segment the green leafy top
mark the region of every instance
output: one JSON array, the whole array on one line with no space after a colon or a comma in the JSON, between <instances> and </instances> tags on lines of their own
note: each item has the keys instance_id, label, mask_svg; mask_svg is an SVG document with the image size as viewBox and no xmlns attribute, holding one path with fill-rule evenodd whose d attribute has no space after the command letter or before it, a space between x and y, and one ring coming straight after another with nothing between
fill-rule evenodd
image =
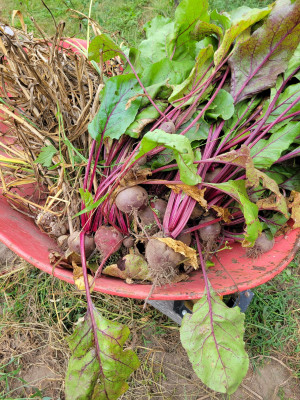
<instances>
[{"instance_id":1,"label":"green leafy top","mask_svg":"<svg viewBox=\"0 0 300 400\"><path fill-rule=\"evenodd\" d=\"M194 163L195 157L189 139L184 136L176 134L170 134L159 129L154 130L145 134L141 141L139 151L135 158L136 160L153 149L159 146L162 146L169 149L173 152L175 158L180 172L180 177L183 182L189 185L195 185L201 182L201 178L197 173L197 167Z\"/></svg>"}]
</instances>

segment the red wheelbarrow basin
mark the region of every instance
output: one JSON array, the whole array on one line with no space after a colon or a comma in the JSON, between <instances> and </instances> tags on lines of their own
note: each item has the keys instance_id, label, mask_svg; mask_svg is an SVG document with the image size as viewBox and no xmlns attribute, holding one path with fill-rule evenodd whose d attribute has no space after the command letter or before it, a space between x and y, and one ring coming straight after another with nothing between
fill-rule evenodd
<instances>
[{"instance_id":1,"label":"red wheelbarrow basin","mask_svg":"<svg viewBox=\"0 0 300 400\"><path fill-rule=\"evenodd\" d=\"M300 243L300 229L295 229L290 231L285 235L276 238L274 247L271 251L262 255L256 259L246 258L246 250L238 243L231 244L231 249L222 250L213 258L214 266L209 268L207 273L210 282L215 291L221 295L228 294L249 289L267 282L283 270L293 259ZM56 242L44 233L40 231L32 219L24 215L11 207L4 196L0 195L0 240L9 248L26 261L43 271L69 283L74 284L72 271L59 267L53 268L49 261L49 253L53 251L59 251ZM191 273L187 281L156 288L151 296L152 300L176 300L197 299L203 296L205 290L204 279L200 269ZM128 284L120 279L103 275L95 281L95 291L120 296L141 299L146 299L153 285L143 284ZM85 41L73 39L77 46L86 45ZM0 132L5 132L7 127L0 123ZM0 134L0 142L7 139ZM64 44L64 47L73 47L68 44Z\"/></svg>"},{"instance_id":2,"label":"red wheelbarrow basin","mask_svg":"<svg viewBox=\"0 0 300 400\"><path fill-rule=\"evenodd\" d=\"M208 270L208 277L214 290L223 295L252 288L268 281L284 269L294 257L299 245L300 229L295 229L283 236L277 237L273 249L256 259L246 258L246 251L239 243L234 243L230 248L219 252L213 259L215 265ZM43 271L69 283L74 283L71 270L55 267L54 272L49 260L49 252L59 250L55 241L39 230L32 219L23 215L11 207L3 196L0 196L0 240L23 259ZM151 297L154 300L197 299L203 296L205 288L202 272L198 270L191 274L187 281L156 288ZM120 279L102 275L95 283L95 291L119 296L143 299L147 297L151 289L151 285L139 284L128 284Z\"/></svg>"}]
</instances>

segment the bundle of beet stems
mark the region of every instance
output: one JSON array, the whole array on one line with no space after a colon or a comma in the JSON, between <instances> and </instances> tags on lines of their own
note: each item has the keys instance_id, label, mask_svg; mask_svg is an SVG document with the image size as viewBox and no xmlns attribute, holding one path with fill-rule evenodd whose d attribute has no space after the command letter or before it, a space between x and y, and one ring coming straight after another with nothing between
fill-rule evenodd
<instances>
[{"instance_id":1,"label":"bundle of beet stems","mask_svg":"<svg viewBox=\"0 0 300 400\"><path fill-rule=\"evenodd\" d=\"M123 52L119 52L129 65L143 93L159 116L139 143L123 134L118 141L106 142L108 135L106 129L113 112L107 118L102 130L96 116L90 127L90 132L95 139L92 145L84 181L84 191L91 192L99 158L104 160L105 172L97 181L99 185L94 194L94 203L101 203L98 207L81 216L82 233L81 240L83 247L84 235L95 235L95 242L102 255L102 261L96 275L97 277L110 256L121 248L122 243L127 247L134 247L140 240L146 244L145 255L149 270L137 274L137 279L149 278L157 283L162 284L178 279L180 264L185 263L184 271L191 271L193 264L192 258L185 246L195 247L199 255L203 253L203 261L207 260L225 243L241 241L242 245L249 248L248 255L254 257L271 249L274 243L273 235L284 226L289 217L287 193L284 187L290 179L282 181L281 188L271 176L276 174L276 165L292 166L291 160L295 160L300 152L292 142L299 142L298 120L300 112L297 106L300 98L298 90L283 98L286 88L293 83L300 68L298 64L280 79L275 93L267 103L264 90L271 85L268 81L260 90L249 91L248 88L270 62L270 58L290 33L286 33L249 74L237 89L234 57L238 50L223 57L218 64L211 61L199 76L193 69L188 88L182 97L178 96L162 111L148 92L133 63ZM230 81L232 88L232 103L224 103L224 107L238 108L236 119L222 118L222 112L211 121L208 112L217 99L224 95ZM199 147L193 147L194 155L187 162L183 156L190 151L180 139L194 129L197 124L208 126L207 139L197 143ZM172 160L176 159L177 163L168 162L171 154L165 156L165 165L149 169L158 155L165 152L166 148L175 149ZM286 137L285 152L270 163L261 161L282 144ZM118 276L133 277L127 264L125 274L119 271L125 268L123 260L116 269L107 268L106 273ZM109 51L100 36L97 45L100 52ZM256 166L275 165L274 171L265 172L267 168L255 169ZM279 135L274 128L285 127ZM135 256L140 257L139 248L135 247ZM299 212L295 202L294 215ZM89 167L94 159L94 169ZM139 96L135 94L129 103ZM181 170L180 163L186 164ZM245 105L245 97L250 99ZM83 202L82 211L86 207Z\"/></svg>"}]
</instances>

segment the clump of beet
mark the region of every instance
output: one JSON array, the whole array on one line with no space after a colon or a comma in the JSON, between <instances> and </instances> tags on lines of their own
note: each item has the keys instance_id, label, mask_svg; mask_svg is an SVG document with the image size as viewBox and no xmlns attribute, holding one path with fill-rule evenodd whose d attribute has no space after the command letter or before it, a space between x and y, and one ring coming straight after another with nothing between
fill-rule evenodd
<instances>
[{"instance_id":1,"label":"clump of beet","mask_svg":"<svg viewBox=\"0 0 300 400\"><path fill-rule=\"evenodd\" d=\"M135 240L132 236L130 236L123 239L123 244L126 248L130 248L134 246Z\"/></svg>"},{"instance_id":2,"label":"clump of beet","mask_svg":"<svg viewBox=\"0 0 300 400\"><path fill-rule=\"evenodd\" d=\"M148 234L152 235L158 231L159 229L155 215L160 222L162 222L166 210L167 204L167 202L161 199L156 199L155 201L151 202L151 206L146 207L144 210L139 211L138 215L141 221L141 224Z\"/></svg>"},{"instance_id":3,"label":"clump of beet","mask_svg":"<svg viewBox=\"0 0 300 400\"><path fill-rule=\"evenodd\" d=\"M49 236L53 237L58 238L58 237L66 234L68 230L66 224L59 220L58 217L51 213L42 211L37 215L36 219L36 223L40 228L42 231L46 232Z\"/></svg>"},{"instance_id":4,"label":"clump of beet","mask_svg":"<svg viewBox=\"0 0 300 400\"><path fill-rule=\"evenodd\" d=\"M167 284L172 282L177 274L179 265L183 262L184 256L176 252L164 243L154 238L151 238L146 245L145 256L148 263L150 274L155 285L162 285Z\"/></svg>"},{"instance_id":5,"label":"clump of beet","mask_svg":"<svg viewBox=\"0 0 300 400\"><path fill-rule=\"evenodd\" d=\"M147 205L148 199L148 195L146 190L140 186L134 186L125 189L118 193L115 200L116 205L119 210L127 214L133 213L135 211L145 208Z\"/></svg>"},{"instance_id":6,"label":"clump of beet","mask_svg":"<svg viewBox=\"0 0 300 400\"><path fill-rule=\"evenodd\" d=\"M269 239L265 233L264 231L256 240L255 245L251 248L247 249L247 257L252 258L258 258L260 255L269 251L274 247L275 242L274 238L270 239Z\"/></svg>"},{"instance_id":7,"label":"clump of beet","mask_svg":"<svg viewBox=\"0 0 300 400\"><path fill-rule=\"evenodd\" d=\"M174 134L176 130L174 123L171 121L166 122L162 123L160 127L158 128L166 132L167 133Z\"/></svg>"},{"instance_id":8,"label":"clump of beet","mask_svg":"<svg viewBox=\"0 0 300 400\"><path fill-rule=\"evenodd\" d=\"M217 240L221 232L221 226L218 222L199 228L199 234L202 241L204 245L203 250L204 248L204 261L209 260L212 255L212 254L217 248ZM215 217L208 215L201 219L200 223L204 223L209 222L215 219Z\"/></svg>"},{"instance_id":9,"label":"clump of beet","mask_svg":"<svg viewBox=\"0 0 300 400\"><path fill-rule=\"evenodd\" d=\"M192 218L192 220L200 218L203 214L203 210L200 205L196 204L194 208L190 217L191 220Z\"/></svg>"},{"instance_id":10,"label":"clump of beet","mask_svg":"<svg viewBox=\"0 0 300 400\"><path fill-rule=\"evenodd\" d=\"M182 242L188 246L190 246L192 239L191 233L189 232L187 233L182 233L175 239L180 241Z\"/></svg>"},{"instance_id":11,"label":"clump of beet","mask_svg":"<svg viewBox=\"0 0 300 400\"><path fill-rule=\"evenodd\" d=\"M69 236L68 241L68 247L70 251L79 254L81 253L80 248L80 233L79 231L75 231ZM93 237L91 236L85 235L85 253L86 257L88 257L92 254L95 249L95 242Z\"/></svg>"},{"instance_id":12,"label":"clump of beet","mask_svg":"<svg viewBox=\"0 0 300 400\"><path fill-rule=\"evenodd\" d=\"M103 258L104 258L113 253L119 250L122 244L123 239L123 235L117 230L113 227L109 226L100 226L96 232L94 238L96 247L100 252Z\"/></svg>"},{"instance_id":13,"label":"clump of beet","mask_svg":"<svg viewBox=\"0 0 300 400\"><path fill-rule=\"evenodd\" d=\"M203 242L208 242L215 241L218 237L221 231L221 226L218 221L216 223L208 225L199 229L199 231L200 237ZM211 221L215 219L215 217L211 216L207 216L202 219L201 218L201 223L205 223Z\"/></svg>"}]
</instances>

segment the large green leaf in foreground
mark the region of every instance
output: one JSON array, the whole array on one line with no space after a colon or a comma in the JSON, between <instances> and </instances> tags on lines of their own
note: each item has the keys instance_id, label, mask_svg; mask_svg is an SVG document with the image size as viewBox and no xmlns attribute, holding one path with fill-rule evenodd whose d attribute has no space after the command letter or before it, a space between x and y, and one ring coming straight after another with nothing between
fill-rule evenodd
<instances>
[{"instance_id":1,"label":"large green leaf in foreground","mask_svg":"<svg viewBox=\"0 0 300 400\"><path fill-rule=\"evenodd\" d=\"M196 374L208 387L219 392L230 394L236 390L247 372L249 364L249 359L244 347L243 337L244 331L244 316L238 307L230 308L225 305L218 295L210 290L209 298L207 294L195 304L193 310L193 314L186 314L183 319L180 331L181 342L187 353Z\"/></svg>"},{"instance_id":2,"label":"large green leaf in foreground","mask_svg":"<svg viewBox=\"0 0 300 400\"><path fill-rule=\"evenodd\" d=\"M97 356L92 329L92 322L88 312L83 322L77 326L75 331L69 339L69 344L72 354L70 358L66 375L66 391L65 389L66 400L115 400L125 392L128 388L126 381L130 375L139 365L139 361L135 353L131 350L123 350L123 346L129 335L129 327L107 320L94 309L93 312L95 319L97 333L97 337L100 349L100 363Z\"/></svg>"}]
</instances>

